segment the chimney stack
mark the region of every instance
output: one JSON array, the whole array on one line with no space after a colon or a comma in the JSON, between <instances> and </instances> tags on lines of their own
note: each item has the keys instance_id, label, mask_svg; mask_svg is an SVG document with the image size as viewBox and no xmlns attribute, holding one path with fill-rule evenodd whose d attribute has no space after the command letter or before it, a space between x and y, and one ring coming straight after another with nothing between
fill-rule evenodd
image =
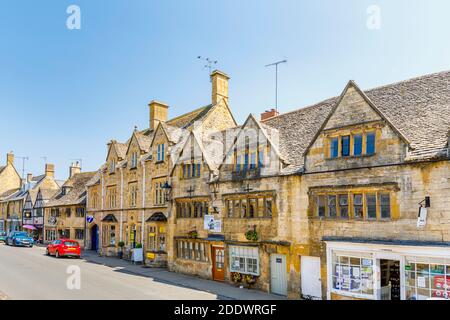
<instances>
[{"instance_id":1,"label":"chimney stack","mask_svg":"<svg viewBox=\"0 0 450 320\"><path fill-rule=\"evenodd\" d=\"M71 178L76 174L81 173L81 167L78 161L76 162L71 164L70 168L69 169L69 178Z\"/></svg>"},{"instance_id":2,"label":"chimney stack","mask_svg":"<svg viewBox=\"0 0 450 320\"><path fill-rule=\"evenodd\" d=\"M7 153L7 160L6 164L9 165L14 165L14 155L12 151L9 153Z\"/></svg>"},{"instance_id":3,"label":"chimney stack","mask_svg":"<svg viewBox=\"0 0 450 320\"><path fill-rule=\"evenodd\" d=\"M272 108L272 109L264 111L266 112L261 113L261 121L264 121L270 119L279 115L279 112L277 110Z\"/></svg>"},{"instance_id":4,"label":"chimney stack","mask_svg":"<svg viewBox=\"0 0 450 320\"><path fill-rule=\"evenodd\" d=\"M46 164L45 167L45 176L49 177L54 178L54 165L52 164Z\"/></svg>"},{"instance_id":5,"label":"chimney stack","mask_svg":"<svg viewBox=\"0 0 450 320\"><path fill-rule=\"evenodd\" d=\"M229 79L230 79L228 75L218 70L214 70L211 74L210 76L212 85L212 105L216 105L222 99L224 99L227 103L228 101L228 83Z\"/></svg>"},{"instance_id":6,"label":"chimney stack","mask_svg":"<svg viewBox=\"0 0 450 320\"><path fill-rule=\"evenodd\" d=\"M154 100L153 100L149 103L150 113L150 129L152 130L156 129L157 126L159 122L163 122L167 121L168 115L168 110L169 106L166 104L162 102Z\"/></svg>"}]
</instances>

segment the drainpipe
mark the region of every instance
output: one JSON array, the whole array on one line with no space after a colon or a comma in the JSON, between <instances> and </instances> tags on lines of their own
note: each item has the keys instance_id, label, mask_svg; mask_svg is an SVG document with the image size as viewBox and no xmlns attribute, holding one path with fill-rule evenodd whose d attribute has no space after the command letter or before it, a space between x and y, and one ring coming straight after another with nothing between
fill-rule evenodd
<instances>
[{"instance_id":1,"label":"drainpipe","mask_svg":"<svg viewBox=\"0 0 450 320\"><path fill-rule=\"evenodd\" d=\"M102 238L103 228L103 224L102 219L103 221L104 200L105 195L104 188L104 179L103 170L101 173L101 205L100 224L100 229L98 233L99 235L98 244L99 242L99 248L96 249L101 251L102 245L103 247Z\"/></svg>"},{"instance_id":2,"label":"drainpipe","mask_svg":"<svg viewBox=\"0 0 450 320\"><path fill-rule=\"evenodd\" d=\"M119 234L119 238L121 242L123 239L122 232L123 234L123 169L121 166L120 170L121 176L121 180L120 199L120 217Z\"/></svg>"},{"instance_id":3,"label":"drainpipe","mask_svg":"<svg viewBox=\"0 0 450 320\"><path fill-rule=\"evenodd\" d=\"M145 221L144 222L145 216L145 205L146 179L145 162L143 159L142 164L143 173L142 188L142 209L141 228L141 240L142 248L144 248L144 235L145 229L144 225Z\"/></svg>"}]
</instances>

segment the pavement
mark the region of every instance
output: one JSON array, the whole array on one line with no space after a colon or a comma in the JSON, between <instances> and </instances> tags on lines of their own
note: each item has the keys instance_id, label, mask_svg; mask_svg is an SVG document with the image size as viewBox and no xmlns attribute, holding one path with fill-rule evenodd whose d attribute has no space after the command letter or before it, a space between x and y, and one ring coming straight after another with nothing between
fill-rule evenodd
<instances>
[{"instance_id":1,"label":"pavement","mask_svg":"<svg viewBox=\"0 0 450 320\"><path fill-rule=\"evenodd\" d=\"M58 259L45 255L45 248L36 246L32 248L11 247L0 244L0 300L6 299L19 300L35 299L48 300L78 300L82 299L93 300L127 299L144 300L217 300L280 300L286 298L265 293L261 291L235 287L233 285L171 272L161 268L151 268L133 264L127 261L110 257L99 257L96 252L84 251L81 259L64 258ZM75 277L79 274L80 281Z\"/></svg>"}]
</instances>

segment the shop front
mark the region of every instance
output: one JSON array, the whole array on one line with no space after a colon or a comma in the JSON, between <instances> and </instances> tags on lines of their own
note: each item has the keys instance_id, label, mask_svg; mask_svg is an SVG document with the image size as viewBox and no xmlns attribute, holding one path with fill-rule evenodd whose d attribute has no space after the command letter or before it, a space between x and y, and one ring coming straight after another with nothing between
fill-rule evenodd
<instances>
[{"instance_id":1,"label":"shop front","mask_svg":"<svg viewBox=\"0 0 450 320\"><path fill-rule=\"evenodd\" d=\"M432 243L423 243L415 241L371 241L365 242L353 241L325 240L327 251L327 296L328 300L344 299L393 300L422 300L443 299L450 300L450 244Z\"/></svg>"}]
</instances>

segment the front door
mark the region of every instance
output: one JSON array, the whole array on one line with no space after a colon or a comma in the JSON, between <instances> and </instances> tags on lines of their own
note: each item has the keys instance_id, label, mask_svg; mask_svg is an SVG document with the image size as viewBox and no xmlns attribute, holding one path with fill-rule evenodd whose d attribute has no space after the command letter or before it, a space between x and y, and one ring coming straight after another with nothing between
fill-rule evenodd
<instances>
[{"instance_id":1,"label":"front door","mask_svg":"<svg viewBox=\"0 0 450 320\"><path fill-rule=\"evenodd\" d=\"M305 256L301 256L301 283L302 297L306 299L322 299L321 268L320 259L319 257Z\"/></svg>"},{"instance_id":2,"label":"front door","mask_svg":"<svg viewBox=\"0 0 450 320\"><path fill-rule=\"evenodd\" d=\"M224 248L222 247L214 247L213 245L212 250L212 266L213 280L222 281L224 281L225 276L225 272L224 268L225 266L224 262L225 258Z\"/></svg>"},{"instance_id":3,"label":"front door","mask_svg":"<svg viewBox=\"0 0 450 320\"><path fill-rule=\"evenodd\" d=\"M271 292L275 294L286 296L287 294L287 285L286 262L286 256L279 254L273 254L270 256L271 262L271 267L270 271L271 275Z\"/></svg>"},{"instance_id":4,"label":"front door","mask_svg":"<svg viewBox=\"0 0 450 320\"><path fill-rule=\"evenodd\" d=\"M380 300L400 300L401 298L400 261L395 260L379 259L380 267Z\"/></svg>"},{"instance_id":5,"label":"front door","mask_svg":"<svg viewBox=\"0 0 450 320\"><path fill-rule=\"evenodd\" d=\"M91 249L95 251L97 251L98 247L98 229L97 225L93 225L91 229Z\"/></svg>"}]
</instances>

